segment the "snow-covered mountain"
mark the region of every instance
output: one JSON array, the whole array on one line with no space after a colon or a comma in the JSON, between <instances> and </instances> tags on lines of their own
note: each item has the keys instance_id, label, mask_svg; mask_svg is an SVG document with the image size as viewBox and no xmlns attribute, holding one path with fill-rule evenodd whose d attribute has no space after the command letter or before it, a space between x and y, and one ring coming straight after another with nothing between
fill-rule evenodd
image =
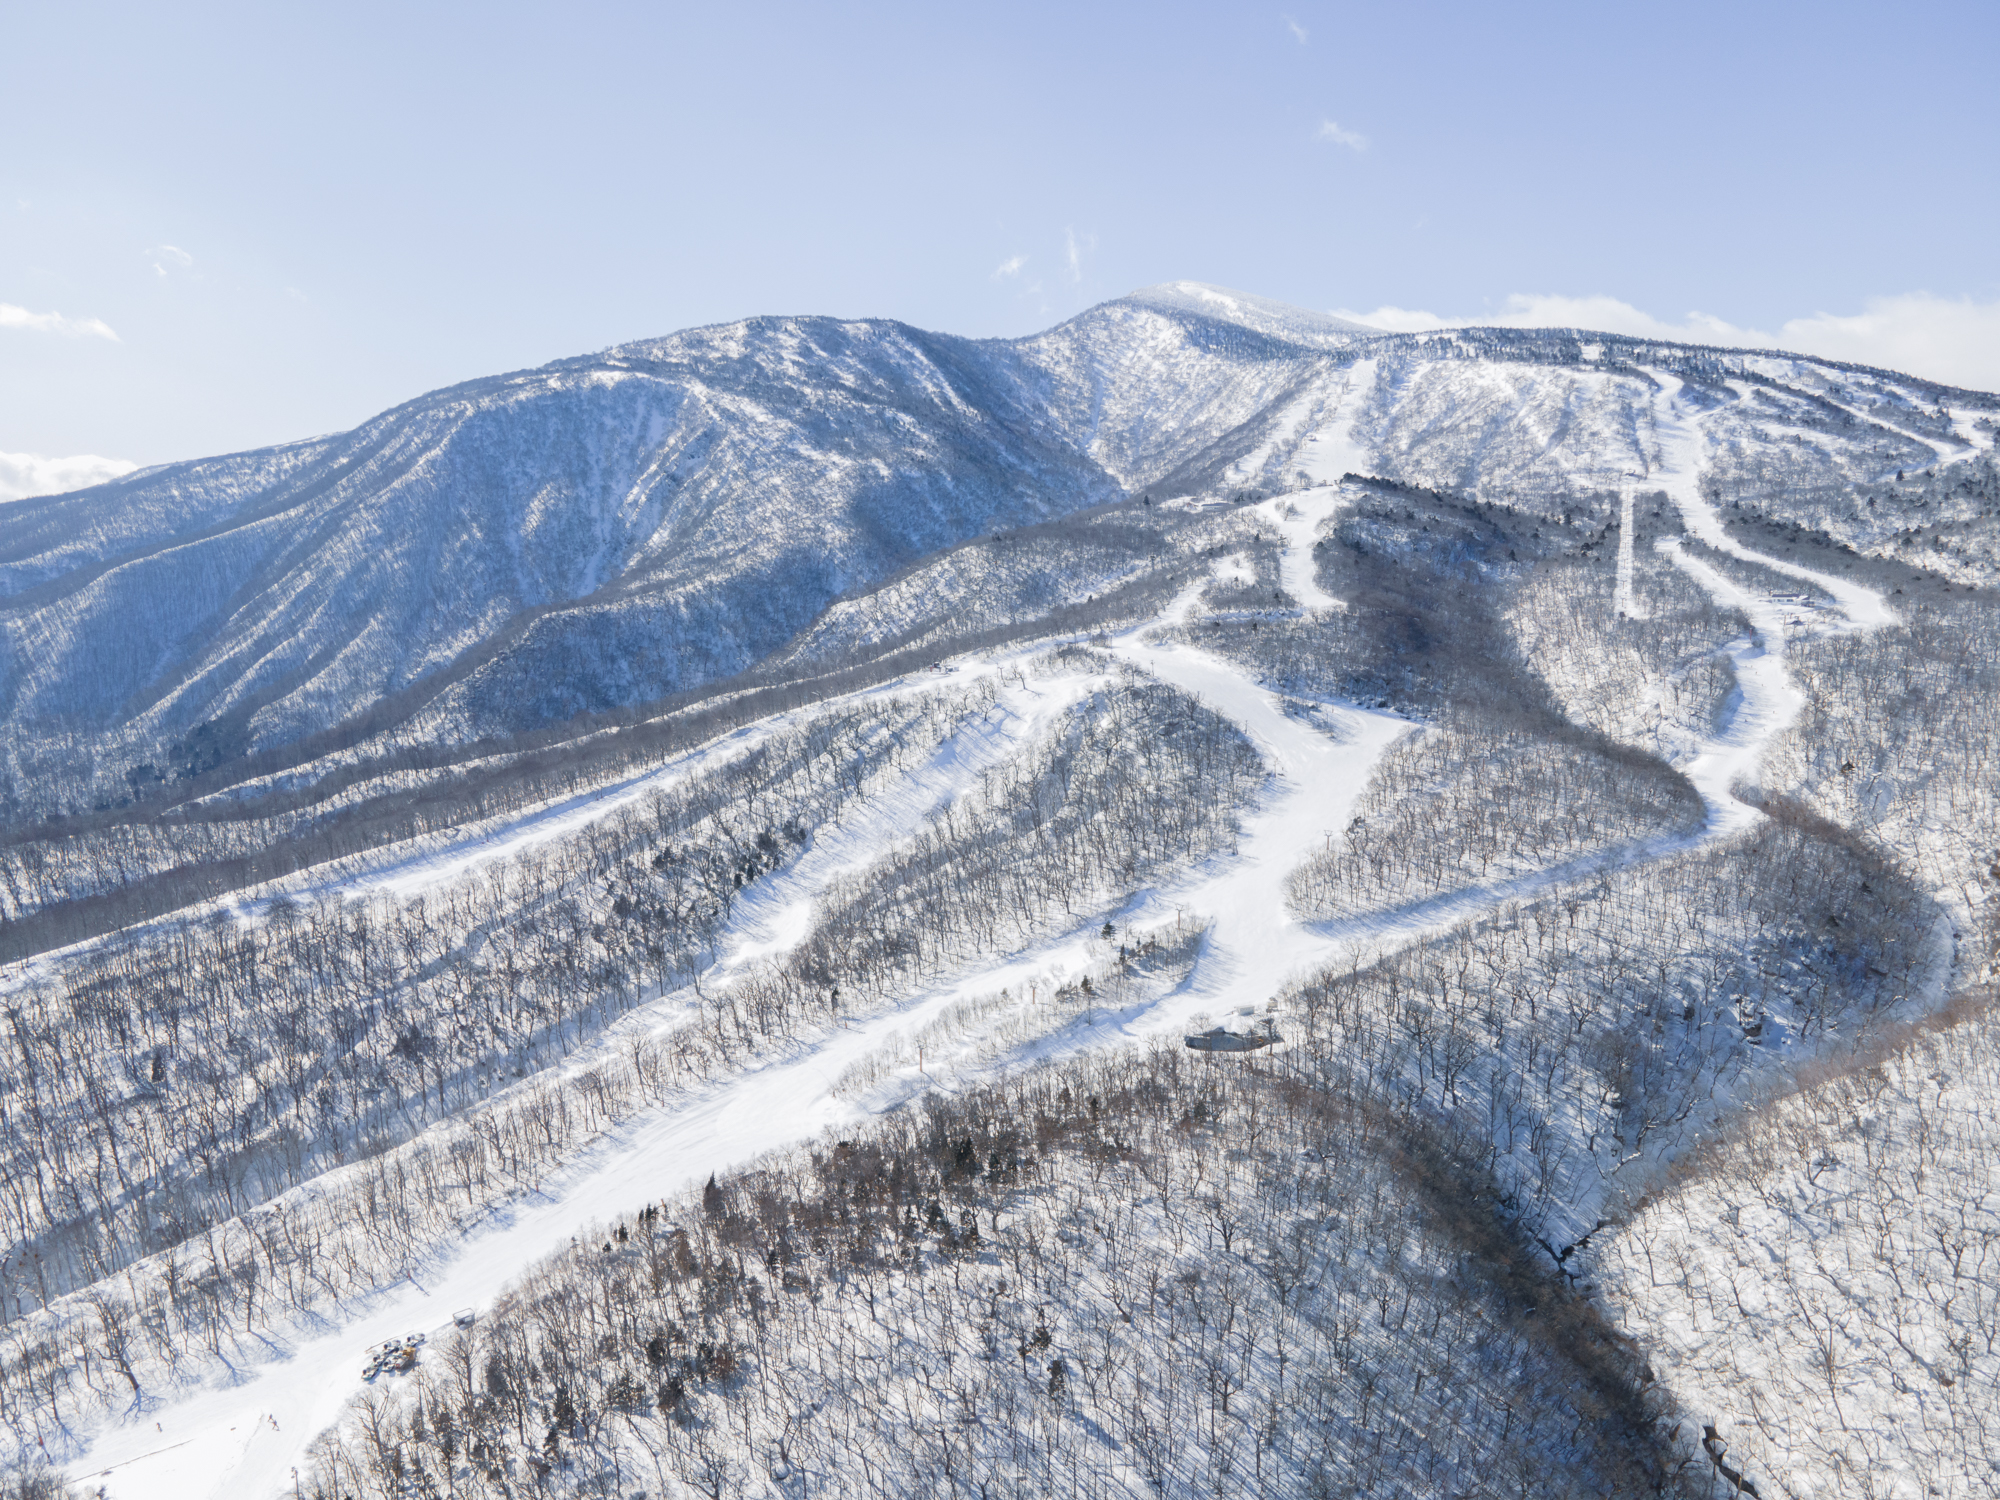
<instances>
[{"instance_id":1,"label":"snow-covered mountain","mask_svg":"<svg viewBox=\"0 0 2000 1500\"><path fill-rule=\"evenodd\" d=\"M2000 662L1994 397L1819 361L1554 330L1385 335L1222 289L1178 283L1108 303L1032 338L974 343L881 323L753 319L432 394L342 436L166 469L16 509L0 547L10 821L0 849L0 1462L12 1494L63 1495L54 1464L118 1500L681 1494L1474 1495L1979 1493L2000 1461L1988 1150L2000 937Z\"/></svg>"},{"instance_id":2,"label":"snow-covered mountain","mask_svg":"<svg viewBox=\"0 0 2000 1500\"><path fill-rule=\"evenodd\" d=\"M489 737L652 701L741 672L805 631L831 605L965 540L1132 497L1288 487L1297 480L1302 441L1357 379L1366 383L1350 461L1365 472L1560 513L1605 512L1604 495L1659 461L1647 365L1686 377L1697 400L1730 408L1711 428L1717 482L1753 495L1782 490L1781 511L1869 547L1907 527L1903 506L1863 515L1798 514L1816 488L1876 483L1991 446L1992 398L1788 356L1758 357L1565 332L1471 331L1403 337L1195 283L1139 291L1029 339L977 342L880 322L771 317L705 328L434 392L343 434L246 454L163 466L97 488L12 506L0 548L0 688L17 806L29 811L26 782L54 774L39 741L92 766L88 802L342 726L417 724L428 743ZM1989 506L1991 469L1972 502L1933 506L1924 522L1964 522Z\"/></svg>"}]
</instances>

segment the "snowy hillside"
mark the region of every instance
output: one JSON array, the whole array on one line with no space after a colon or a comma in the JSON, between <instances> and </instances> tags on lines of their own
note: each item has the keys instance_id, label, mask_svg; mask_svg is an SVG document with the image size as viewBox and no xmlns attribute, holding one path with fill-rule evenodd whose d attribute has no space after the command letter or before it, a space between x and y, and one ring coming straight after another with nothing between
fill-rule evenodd
<instances>
[{"instance_id":1,"label":"snowy hillside","mask_svg":"<svg viewBox=\"0 0 2000 1500\"><path fill-rule=\"evenodd\" d=\"M23 1482L115 1497L1096 1494L1976 1494L1991 1482L1986 1112L2000 928L1999 398L1821 362L1557 330L1388 335L1238 293L1174 282L1021 340L970 342L883 323L758 318L427 395L349 433L27 503L0 546L10 821L0 852L0 1441Z\"/></svg>"},{"instance_id":2,"label":"snowy hillside","mask_svg":"<svg viewBox=\"0 0 2000 1500\"><path fill-rule=\"evenodd\" d=\"M1718 1455L1735 1467L1772 1478L1782 1493L1990 1494L2000 1461L1993 1397L2000 1380L2000 1183L1995 1176L2000 1049L1988 994L1876 1063L1822 1080L1739 1123L1622 1229L1605 1265L1634 1334L1650 1349L1662 1380L1707 1417Z\"/></svg>"},{"instance_id":3,"label":"snowy hillside","mask_svg":"<svg viewBox=\"0 0 2000 1500\"><path fill-rule=\"evenodd\" d=\"M827 609L944 547L1132 496L1286 489L1311 461L1306 439L1346 400L1354 470L1516 503L1537 515L1606 522L1619 486L1653 473L1668 441L1643 364L1679 373L1704 416L1710 477L1742 521L1798 522L1863 552L1936 555L1961 582L1989 579L2000 490L1992 455L1994 399L1792 357L1759 357L1557 333L1482 331L1396 337L1190 282L1140 292L1023 341L974 343L884 323L765 318L672 336L421 397L346 434L255 454L166 466L84 492L16 505L0 547L1 696L9 722L0 803L27 820L135 800L150 807L252 769L244 754L288 750L269 768L383 736L432 745L499 736L648 704L736 675L792 641Z\"/></svg>"}]
</instances>

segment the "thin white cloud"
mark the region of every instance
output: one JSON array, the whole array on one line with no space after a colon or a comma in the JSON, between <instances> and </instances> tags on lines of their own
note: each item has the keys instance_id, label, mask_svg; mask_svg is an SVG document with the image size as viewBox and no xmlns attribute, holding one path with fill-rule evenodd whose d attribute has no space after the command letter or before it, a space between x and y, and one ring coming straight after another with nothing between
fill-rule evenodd
<instances>
[{"instance_id":1,"label":"thin white cloud","mask_svg":"<svg viewBox=\"0 0 2000 1500\"><path fill-rule=\"evenodd\" d=\"M1089 234L1079 237L1073 228L1066 229L1066 262L1072 283L1080 283L1083 275L1083 257L1095 249L1097 236Z\"/></svg>"},{"instance_id":2,"label":"thin white cloud","mask_svg":"<svg viewBox=\"0 0 2000 1500\"><path fill-rule=\"evenodd\" d=\"M8 303L0 303L0 328L14 328L37 332L53 333L70 337L99 337L112 341L119 341L118 334L100 319L72 319L55 312L39 313Z\"/></svg>"},{"instance_id":3,"label":"thin white cloud","mask_svg":"<svg viewBox=\"0 0 2000 1500\"><path fill-rule=\"evenodd\" d=\"M92 455L58 457L0 452L0 502L59 493L103 483L133 471L137 466L131 462Z\"/></svg>"},{"instance_id":4,"label":"thin white cloud","mask_svg":"<svg viewBox=\"0 0 2000 1500\"><path fill-rule=\"evenodd\" d=\"M1366 151L1368 144L1368 138L1359 132L1343 127L1331 119L1323 120L1315 138L1350 148L1357 152Z\"/></svg>"},{"instance_id":5,"label":"thin white cloud","mask_svg":"<svg viewBox=\"0 0 2000 1500\"><path fill-rule=\"evenodd\" d=\"M1818 314L1789 320L1775 333L1732 324L1714 315L1691 311L1677 321L1664 320L1608 295L1573 297L1551 294L1512 294L1498 313L1455 318L1388 305L1369 311L1336 310L1335 315L1392 332L1425 332L1458 326L1569 327L1663 340L1749 348L1776 348L1888 369L1975 389L2000 391L2000 303L1914 293L1868 299L1863 312L1853 315Z\"/></svg>"},{"instance_id":6,"label":"thin white cloud","mask_svg":"<svg viewBox=\"0 0 2000 1500\"><path fill-rule=\"evenodd\" d=\"M1295 18L1288 14L1282 14L1282 20L1298 44L1304 46L1308 41L1308 34L1306 30Z\"/></svg>"},{"instance_id":7,"label":"thin white cloud","mask_svg":"<svg viewBox=\"0 0 2000 1500\"><path fill-rule=\"evenodd\" d=\"M1408 309L1386 304L1370 311L1347 309L1330 309L1331 314L1344 320L1362 323L1372 328L1391 333L1429 332L1460 325L1466 320L1450 320L1427 311Z\"/></svg>"},{"instance_id":8,"label":"thin white cloud","mask_svg":"<svg viewBox=\"0 0 2000 1500\"><path fill-rule=\"evenodd\" d=\"M1426 332L1456 326L1567 327L1673 341L1751 347L1781 347L1782 341L1777 335L1736 326L1706 313L1689 312L1678 323L1660 319L1622 300L1603 295L1575 297L1553 294L1515 294L1508 296L1499 311L1470 317L1448 317L1421 310L1386 305L1367 312L1344 310L1335 315L1394 332Z\"/></svg>"},{"instance_id":9,"label":"thin white cloud","mask_svg":"<svg viewBox=\"0 0 2000 1500\"><path fill-rule=\"evenodd\" d=\"M1920 374L1947 383L1988 391L2000 391L2000 300L1980 304L1968 297L1952 299L1921 292L1867 299L1863 313L1847 316L1821 313L1788 321L1781 331L1781 346L1826 357Z\"/></svg>"},{"instance_id":10,"label":"thin white cloud","mask_svg":"<svg viewBox=\"0 0 2000 1500\"><path fill-rule=\"evenodd\" d=\"M172 245L162 244L148 249L144 253L151 261L156 272L163 277L169 274L169 266L177 270L185 270L193 267L193 257L183 249Z\"/></svg>"},{"instance_id":11,"label":"thin white cloud","mask_svg":"<svg viewBox=\"0 0 2000 1500\"><path fill-rule=\"evenodd\" d=\"M993 273L994 278L1008 278L1016 275L1027 265L1027 257L1023 254L1015 254L1002 262Z\"/></svg>"}]
</instances>

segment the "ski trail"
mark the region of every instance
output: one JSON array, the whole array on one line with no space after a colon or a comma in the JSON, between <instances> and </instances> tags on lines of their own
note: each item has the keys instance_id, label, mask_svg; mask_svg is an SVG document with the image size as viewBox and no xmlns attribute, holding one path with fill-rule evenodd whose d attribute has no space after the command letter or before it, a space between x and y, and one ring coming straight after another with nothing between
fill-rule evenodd
<instances>
[{"instance_id":1,"label":"ski trail","mask_svg":"<svg viewBox=\"0 0 2000 1500\"><path fill-rule=\"evenodd\" d=\"M1355 440L1354 429L1361 407L1376 384L1378 365L1376 359L1357 359L1348 369L1333 421L1306 439L1297 458L1298 467L1319 486L1336 487L1346 473L1367 474L1373 461L1367 449Z\"/></svg>"},{"instance_id":2,"label":"ski trail","mask_svg":"<svg viewBox=\"0 0 2000 1500\"><path fill-rule=\"evenodd\" d=\"M1816 584L1833 596L1853 627L1867 630L1899 622L1880 593L1849 580L1761 554L1741 545L1728 535L1717 508L1699 490L1703 437L1698 418L1681 409L1682 380L1663 371L1650 371L1663 390L1654 398L1654 416L1664 466L1647 478L1671 495L1690 534L1717 551L1791 577Z\"/></svg>"},{"instance_id":3,"label":"ski trail","mask_svg":"<svg viewBox=\"0 0 2000 1500\"><path fill-rule=\"evenodd\" d=\"M745 758L790 725L777 719L754 724L702 745L645 774L568 798L439 848L410 853L352 875L340 876L285 893L308 900L339 894L355 898L380 893L403 901L458 879L486 862L511 858L543 844L558 841L639 801L652 791L667 789ZM240 907L241 915L254 915L276 896Z\"/></svg>"},{"instance_id":4,"label":"ski trail","mask_svg":"<svg viewBox=\"0 0 2000 1500\"><path fill-rule=\"evenodd\" d=\"M961 999L1039 971L1047 955L1039 953L832 1035L802 1055L751 1067L687 1099L632 1115L585 1148L533 1195L505 1206L467 1229L448 1265L340 1310L350 1315L339 1326L232 1369L230 1387L202 1389L143 1412L160 1430L144 1432L142 1423L101 1433L69 1472L80 1485L103 1485L111 1500L271 1500L290 1491L290 1472L305 1468L310 1440L339 1421L349 1400L359 1391L363 1352L369 1345L413 1331L440 1332L458 1308L488 1309L530 1264L570 1246L587 1254L589 1226L624 1218L651 1202L830 1128L863 1123L870 1112L831 1093L843 1071ZM235 1440L248 1431L258 1440L246 1448Z\"/></svg>"},{"instance_id":5,"label":"ski trail","mask_svg":"<svg viewBox=\"0 0 2000 1500\"><path fill-rule=\"evenodd\" d=\"M1785 664L1786 616L1792 605L1742 587L1668 537L1656 545L1719 604L1740 610L1752 621L1752 635L1727 647L1738 682L1737 703L1725 730L1708 741L1684 770L1709 805L1709 835L1718 836L1749 826L1762 816L1732 794L1738 783L1754 783L1767 747L1791 726L1806 701ZM1699 418L1681 409L1682 381L1656 369L1650 372L1661 388L1654 400L1655 422L1663 463L1650 478L1674 499L1687 531L1714 550L1820 587L1834 598L1849 630L1871 630L1898 622L1881 594L1852 581L1753 551L1729 537L1717 508L1700 490L1703 436Z\"/></svg>"},{"instance_id":6,"label":"ski trail","mask_svg":"<svg viewBox=\"0 0 2000 1500\"><path fill-rule=\"evenodd\" d=\"M1189 983L1129 1028L1133 1036L1172 1032L1206 1009L1258 1005L1334 955L1327 940L1288 910L1286 883L1289 875L1345 828L1380 756L1412 727L1409 721L1381 712L1327 704L1341 735L1338 739L1285 712L1279 697L1252 683L1235 666L1187 644L1149 643L1135 634L1115 643L1120 655L1228 717L1253 740L1272 773L1272 786L1242 821L1238 853L1139 903L1126 918L1140 927L1182 911L1195 913L1212 923L1208 941Z\"/></svg>"},{"instance_id":7,"label":"ski trail","mask_svg":"<svg viewBox=\"0 0 2000 1500\"><path fill-rule=\"evenodd\" d=\"M1633 487L1628 484L1622 488L1620 532L1616 565L1614 596L1614 610L1620 618L1635 619L1643 617L1634 599L1633 586L1634 568L1633 537L1635 496Z\"/></svg>"},{"instance_id":8,"label":"ski trail","mask_svg":"<svg viewBox=\"0 0 2000 1500\"><path fill-rule=\"evenodd\" d=\"M1973 423L1979 418L1964 413L1955 408L1947 408L1954 434L1969 450L1967 456L1993 451L1994 435L1990 432L1982 437Z\"/></svg>"},{"instance_id":9,"label":"ski trail","mask_svg":"<svg viewBox=\"0 0 2000 1500\"><path fill-rule=\"evenodd\" d=\"M935 812L978 783L982 773L1004 763L1093 691L1108 685L1102 676L1071 674L1045 679L1026 679L1002 689L992 709L947 738L921 767L906 773L893 787L861 799L815 835L809 849L788 867L751 884L739 896L718 948L720 956L702 977L703 984L719 986L737 977L754 964L778 958L802 942L809 933L815 904L834 880L872 865L882 853L914 836Z\"/></svg>"},{"instance_id":10,"label":"ski trail","mask_svg":"<svg viewBox=\"0 0 2000 1500\"><path fill-rule=\"evenodd\" d=\"M1377 366L1375 359L1354 360L1344 371L1340 392L1335 399L1335 420L1297 441L1298 430L1308 422L1322 397L1317 387L1293 399L1272 419L1267 436L1254 450L1229 465L1223 476L1226 484L1256 483L1279 455L1284 454L1275 482L1283 484L1287 464L1317 483L1337 485L1344 472L1365 472L1366 454L1350 444L1353 416L1362 396L1373 387Z\"/></svg>"},{"instance_id":11,"label":"ski trail","mask_svg":"<svg viewBox=\"0 0 2000 1500\"><path fill-rule=\"evenodd\" d=\"M644 772L495 820L408 840L265 883L254 898L237 894L167 913L120 932L158 932L177 922L221 910L244 922L261 920L281 897L308 900L379 893L405 900L465 876L482 865L560 840L648 796L743 759L777 735L821 715L863 704L933 691L937 683L929 674L911 674L746 725L703 743ZM0 995L51 979L60 961L108 942L110 935L86 939L0 966ZM1016 648L987 659L971 659L954 664L954 686L1005 675L1047 647L1043 641Z\"/></svg>"},{"instance_id":12,"label":"ski trail","mask_svg":"<svg viewBox=\"0 0 2000 1500\"><path fill-rule=\"evenodd\" d=\"M263 1500L284 1490L310 1439L336 1422L359 1385L361 1350L391 1337L443 1328L459 1307L487 1308L529 1264L572 1243L581 1230L828 1129L863 1122L873 1110L832 1092L842 1074L967 998L1039 984L1093 962L1087 931L1070 932L775 1060L757 1063L691 1097L639 1111L587 1146L532 1196L503 1206L466 1230L450 1259L425 1285L413 1279L342 1308L342 1324L232 1370L229 1388L196 1390L145 1412L160 1430L143 1432L144 1422L99 1432L71 1472L79 1481L104 1484L107 1496L173 1500ZM1158 625L1188 619L1206 582L1196 579L1159 619L1114 640L1118 655L1197 696L1245 729L1272 767L1271 787L1243 820L1236 853L1217 856L1138 901L1127 922L1198 912L1214 924L1192 984L1055 1040L1066 1054L1175 1032L1204 1008L1255 1005L1328 954L1328 941L1287 914L1283 884L1291 871L1346 822L1378 758L1410 725L1389 715L1334 706L1340 739L1285 714L1282 702L1227 663L1194 648L1141 638ZM977 768L1082 696L1095 679L1080 677L1021 687L1000 706L1013 716L1006 733L984 728L916 774L917 787L889 807L853 816L853 837L831 837L737 922L718 970L728 974L797 940L817 888L860 860L870 844L934 807L951 774L976 778Z\"/></svg>"},{"instance_id":13,"label":"ski trail","mask_svg":"<svg viewBox=\"0 0 2000 1500\"><path fill-rule=\"evenodd\" d=\"M1284 539L1285 549L1281 559L1281 583L1286 593L1297 601L1302 611L1309 614L1324 610L1345 610L1345 602L1323 590L1317 579L1317 564L1313 550L1322 526L1347 503L1338 489L1317 488L1290 494L1259 507Z\"/></svg>"},{"instance_id":14,"label":"ski trail","mask_svg":"<svg viewBox=\"0 0 2000 1500\"><path fill-rule=\"evenodd\" d=\"M1281 564L1281 585L1306 613L1345 609L1347 604L1320 587L1313 549L1322 527L1347 503L1338 486L1348 472L1366 472L1370 459L1352 436L1359 406L1374 384L1377 365L1373 359L1358 360L1348 369L1333 421L1301 442L1296 459L1299 470L1313 482L1309 488L1266 502L1260 507L1286 542Z\"/></svg>"},{"instance_id":15,"label":"ski trail","mask_svg":"<svg viewBox=\"0 0 2000 1500\"><path fill-rule=\"evenodd\" d=\"M381 891L403 900L463 876L479 865L561 839L648 796L740 761L779 735L813 719L858 704L931 691L937 683L930 677L909 675L793 711L784 712L724 734L643 773L527 812L495 826L349 874L289 892L309 897L335 893L358 896ZM1013 666L1023 653L1012 653L1005 659L967 664L954 685L963 684Z\"/></svg>"},{"instance_id":16,"label":"ski trail","mask_svg":"<svg viewBox=\"0 0 2000 1500\"><path fill-rule=\"evenodd\" d=\"M1791 726L1806 701L1783 660L1784 610L1768 597L1744 590L1706 563L1688 554L1675 539L1663 539L1658 548L1696 581L1720 605L1737 607L1749 617L1754 627L1751 637L1733 642L1726 648L1736 676L1738 701L1724 731L1704 742L1696 756L1681 768L1708 804L1711 832L1729 833L1757 822L1762 815L1733 795L1738 783L1754 784L1766 748Z\"/></svg>"},{"instance_id":17,"label":"ski trail","mask_svg":"<svg viewBox=\"0 0 2000 1500\"><path fill-rule=\"evenodd\" d=\"M1863 424L1877 427L1932 450L1938 465L1954 463L1977 454L1980 446L1964 433L1956 414L1946 409L1948 418L1952 423L1954 435L1964 444L1965 451L1954 451L1949 444L1897 425L1885 419L1879 411L1858 409L1827 395L1822 391L1817 393L1819 399L1844 412ZM1734 382L1730 382L1732 389L1739 389Z\"/></svg>"},{"instance_id":18,"label":"ski trail","mask_svg":"<svg viewBox=\"0 0 2000 1500\"><path fill-rule=\"evenodd\" d=\"M702 988L719 989L743 977L756 966L781 959L809 935L815 908L834 881L872 865L882 852L914 836L933 814L979 783L982 773L1004 763L1085 697L1108 684L1101 674L1065 674L1049 678L1022 678L1002 689L989 710L945 739L924 762L889 785L855 799L839 816L815 832L808 849L790 864L742 889L714 942L709 965L693 983L658 992L621 1015L540 1077L578 1076L624 1054L636 1036L663 1036L697 1015Z\"/></svg>"}]
</instances>

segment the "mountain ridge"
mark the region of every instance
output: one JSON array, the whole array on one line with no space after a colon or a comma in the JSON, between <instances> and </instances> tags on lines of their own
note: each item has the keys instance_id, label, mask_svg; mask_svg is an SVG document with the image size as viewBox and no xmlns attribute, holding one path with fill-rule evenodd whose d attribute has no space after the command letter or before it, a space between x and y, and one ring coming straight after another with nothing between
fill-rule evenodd
<instances>
[{"instance_id":1,"label":"mountain ridge","mask_svg":"<svg viewBox=\"0 0 2000 1500\"><path fill-rule=\"evenodd\" d=\"M37 784L63 782L66 804L116 799L143 780L303 740L406 699L427 716L406 733L463 742L633 706L730 677L781 650L831 607L948 546L1133 497L1285 487L1297 445L1366 351L1375 377L1355 438L1369 470L1406 482L1492 494L1556 515L1646 469L1647 382L1634 357L1673 363L1713 400L1738 399L1730 384L1779 392L1771 419L1812 428L1823 483L1854 483L1978 450L1971 431L1995 399L1952 392L1969 416L1951 417L1937 386L1818 361L1565 331L1457 329L1422 336L1384 333L1228 290L1179 281L1141 290L1022 339L970 340L881 319L759 317L679 332L426 392L345 433L146 470L82 492L13 504L0 555L0 705L10 723L0 798L26 812ZM1760 463L1802 468L1802 450L1748 423L1740 444ZM1866 395L1838 406L1824 392L1845 380Z\"/></svg>"}]
</instances>

